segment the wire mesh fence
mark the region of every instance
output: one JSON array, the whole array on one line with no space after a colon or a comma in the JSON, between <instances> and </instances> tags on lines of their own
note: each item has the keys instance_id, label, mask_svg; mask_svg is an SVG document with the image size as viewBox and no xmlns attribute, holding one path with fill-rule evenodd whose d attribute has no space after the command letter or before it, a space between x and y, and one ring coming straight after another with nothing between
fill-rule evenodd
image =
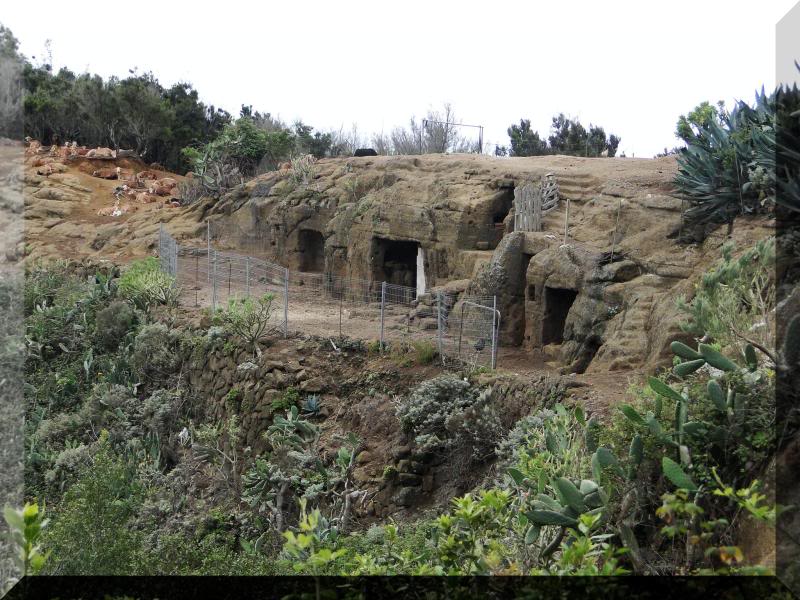
<instances>
[{"instance_id":1,"label":"wire mesh fence","mask_svg":"<svg viewBox=\"0 0 800 600\"><path fill-rule=\"evenodd\" d=\"M427 344L436 348L443 361L455 360L479 366L496 366L500 314L493 296L469 296L435 291L418 295L416 288L381 282L336 276L328 273L311 273L295 271L250 255L218 250L210 242L204 247L180 246L162 225L159 242L161 269L174 276L181 290L181 303L218 309L233 301L271 294L277 329L286 334L291 330L337 339L349 338L376 341L381 350L393 346Z\"/></svg>"}]
</instances>

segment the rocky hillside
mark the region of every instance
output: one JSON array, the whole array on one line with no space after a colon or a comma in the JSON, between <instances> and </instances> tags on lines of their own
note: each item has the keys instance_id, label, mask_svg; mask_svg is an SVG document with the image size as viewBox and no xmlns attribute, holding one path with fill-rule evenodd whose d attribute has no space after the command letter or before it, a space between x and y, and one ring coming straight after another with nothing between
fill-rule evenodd
<instances>
[{"instance_id":1,"label":"rocky hillside","mask_svg":"<svg viewBox=\"0 0 800 600\"><path fill-rule=\"evenodd\" d=\"M680 295L691 297L695 281L719 255L725 232L715 232L700 244L679 243L681 200L673 195L674 159L591 159L557 156L506 159L469 155L424 155L320 160L303 174L286 169L260 175L216 202L204 200L187 207L173 207L168 199L150 203L128 202L129 211L116 217L106 213L114 203L113 190L120 182L91 175L97 168L86 158L42 164L29 158L25 176L27 244L29 256L90 256L118 261L155 252L158 224L163 222L176 237L204 245L205 219L211 219L214 244L267 258L295 269L414 286L421 274L426 288L496 294L500 300L503 345L525 349L532 361L578 373L651 368L670 359L665 352L668 342L680 336L675 301ZM513 190L551 172L559 185L561 201L545 218L541 233L513 233ZM740 219L732 237L742 247L768 235L772 224L762 219ZM130 159L113 159L102 166L134 172L145 167Z\"/></svg>"},{"instance_id":2,"label":"rocky hillside","mask_svg":"<svg viewBox=\"0 0 800 600\"><path fill-rule=\"evenodd\" d=\"M675 299L692 295L695 281L719 256L725 232L715 232L701 244L679 243L681 203L673 194L671 182L677 169L674 159L588 159L558 156L507 159L462 155L356 158L321 161L306 184L286 172L268 173L253 180L215 206L211 217L220 242L250 249L293 268L320 270L337 275L413 285L417 253L424 256L424 278L428 286L498 295L503 316L502 340L505 345L518 346L554 365L579 373L654 367L669 360L667 344L680 335ZM561 200L558 208L546 215L542 233L513 233L514 188L553 172L559 185ZM739 220L733 237L741 248L768 235L772 224L764 220ZM320 246L318 265L308 265L307 248L315 238Z\"/></svg>"}]
</instances>

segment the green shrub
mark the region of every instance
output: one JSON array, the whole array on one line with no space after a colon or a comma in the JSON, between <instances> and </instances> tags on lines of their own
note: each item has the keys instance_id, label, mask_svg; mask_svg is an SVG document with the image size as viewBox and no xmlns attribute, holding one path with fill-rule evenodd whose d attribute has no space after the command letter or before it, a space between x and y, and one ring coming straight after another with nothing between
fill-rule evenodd
<instances>
[{"instance_id":1,"label":"green shrub","mask_svg":"<svg viewBox=\"0 0 800 600\"><path fill-rule=\"evenodd\" d=\"M424 365L431 364L438 355L438 350L434 344L426 340L418 340L412 342L412 347L415 353L415 360L418 365Z\"/></svg>"},{"instance_id":2,"label":"green shrub","mask_svg":"<svg viewBox=\"0 0 800 600\"><path fill-rule=\"evenodd\" d=\"M120 295L140 310L147 312L153 307L158 305L177 306L180 292L173 277L162 271L158 259L151 257L133 262L123 274L118 285Z\"/></svg>"},{"instance_id":3,"label":"green shrub","mask_svg":"<svg viewBox=\"0 0 800 600\"><path fill-rule=\"evenodd\" d=\"M98 311L95 320L95 342L99 348L109 351L115 350L128 332L132 330L137 321L136 315L132 307L128 302L114 301L107 307Z\"/></svg>"},{"instance_id":4,"label":"green shrub","mask_svg":"<svg viewBox=\"0 0 800 600\"><path fill-rule=\"evenodd\" d=\"M158 439L166 441L173 430L178 416L178 408L179 394L174 391L161 389L155 391L143 401L137 412L136 417L146 433L153 435Z\"/></svg>"},{"instance_id":5,"label":"green shrub","mask_svg":"<svg viewBox=\"0 0 800 600\"><path fill-rule=\"evenodd\" d=\"M703 275L697 287L695 297L689 305L681 298L677 304L689 317L689 322L683 325L684 330L700 337L707 335L724 347L733 346L743 351L747 339L754 340L767 347L774 347L774 337L767 321L775 305L775 238L771 237L760 241L735 260L733 256L734 247L732 243L725 244L722 249L723 257L719 264Z\"/></svg>"},{"instance_id":6,"label":"green shrub","mask_svg":"<svg viewBox=\"0 0 800 600\"><path fill-rule=\"evenodd\" d=\"M395 410L404 430L414 434L416 443L422 451L450 452L458 448L470 449L474 460L486 459L492 452L501 435L502 429L499 419L491 404L490 389L481 393L467 382L452 375L443 375L422 383L414 389L410 395L400 400Z\"/></svg>"},{"instance_id":7,"label":"green shrub","mask_svg":"<svg viewBox=\"0 0 800 600\"><path fill-rule=\"evenodd\" d=\"M274 399L271 404L273 411L284 411L289 409L294 406L298 406L300 402L300 394L298 390L292 386L289 386L284 392L281 397Z\"/></svg>"},{"instance_id":8,"label":"green shrub","mask_svg":"<svg viewBox=\"0 0 800 600\"><path fill-rule=\"evenodd\" d=\"M221 326L231 335L237 336L246 342L259 357L261 354L260 343L274 326L270 322L275 309L273 305L274 294L266 294L256 299L248 298L239 300L231 298L226 309L218 311L214 316L214 323Z\"/></svg>"},{"instance_id":9,"label":"green shrub","mask_svg":"<svg viewBox=\"0 0 800 600\"><path fill-rule=\"evenodd\" d=\"M178 336L161 322L142 326L134 341L131 363L133 367L143 378L162 378L174 372L180 364L180 356L177 350Z\"/></svg>"},{"instance_id":10,"label":"green shrub","mask_svg":"<svg viewBox=\"0 0 800 600\"><path fill-rule=\"evenodd\" d=\"M140 535L129 526L129 521L136 513L141 503L142 491L134 468L112 452L106 436L101 435L99 449L90 466L84 469L79 480L67 490L51 525L43 534L43 547L52 554L45 568L46 574L59 575L129 575L135 572L137 556L141 544Z\"/></svg>"},{"instance_id":11,"label":"green shrub","mask_svg":"<svg viewBox=\"0 0 800 600\"><path fill-rule=\"evenodd\" d=\"M215 533L203 536L199 535L188 536L184 533L171 533L163 535L159 535L155 544L147 548L142 558L141 574L153 576L189 576L193 575L214 576L260 576L277 575L277 565L274 559L256 551L246 552L233 547L231 541L221 534Z\"/></svg>"},{"instance_id":12,"label":"green shrub","mask_svg":"<svg viewBox=\"0 0 800 600\"><path fill-rule=\"evenodd\" d=\"M80 439L90 425L85 413L81 412L61 412L55 414L51 417L40 421L36 431L36 435L37 439L46 445L52 447L62 447L65 441L69 439Z\"/></svg>"},{"instance_id":13,"label":"green shrub","mask_svg":"<svg viewBox=\"0 0 800 600\"><path fill-rule=\"evenodd\" d=\"M91 464L91 451L90 447L83 444L66 448L57 455L53 467L45 473L45 482L54 488L59 492L63 491L67 485L72 483L76 477L87 465Z\"/></svg>"}]
</instances>

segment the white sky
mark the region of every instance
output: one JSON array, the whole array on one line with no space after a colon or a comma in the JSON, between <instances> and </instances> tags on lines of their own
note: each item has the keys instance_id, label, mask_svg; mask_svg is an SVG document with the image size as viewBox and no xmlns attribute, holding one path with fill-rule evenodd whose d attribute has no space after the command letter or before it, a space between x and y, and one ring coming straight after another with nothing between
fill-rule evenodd
<instances>
[{"instance_id":1,"label":"white sky","mask_svg":"<svg viewBox=\"0 0 800 600\"><path fill-rule=\"evenodd\" d=\"M13 30L25 55L43 57L45 40L50 39L55 67L124 77L130 67L153 71L164 86L179 81L191 81L203 100L237 114L242 103L291 121L298 118L322 130L358 123L360 132L388 130L449 101L462 121L486 126L485 142L507 144L506 128L524 116L546 137L552 115L562 111L622 136L620 151L645 157L677 144L673 134L676 118L703 100L752 100L757 87L775 87L775 25L796 4L796 0L739 1L673 0L668 2L526 1L378 1L186 2L140 0L134 3L38 1L33 9L28 1L5 2L0 21Z\"/></svg>"}]
</instances>

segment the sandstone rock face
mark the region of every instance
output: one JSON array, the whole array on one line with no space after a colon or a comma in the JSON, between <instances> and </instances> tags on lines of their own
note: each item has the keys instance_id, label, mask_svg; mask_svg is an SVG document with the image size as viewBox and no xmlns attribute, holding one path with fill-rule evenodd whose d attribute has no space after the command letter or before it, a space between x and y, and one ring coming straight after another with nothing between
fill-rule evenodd
<instances>
[{"instance_id":1,"label":"sandstone rock face","mask_svg":"<svg viewBox=\"0 0 800 600\"><path fill-rule=\"evenodd\" d=\"M670 187L676 171L674 158L651 159L587 158L557 156L506 159L471 155L427 155L324 159L317 162L305 183L298 183L290 167L256 177L217 201L203 199L186 207L162 211L166 197L144 191L155 185L171 186L173 182L129 159L115 159L114 165L136 173L144 188L131 204L140 210L120 217L98 217L98 209L112 205L114 182L89 177L98 164L76 157L69 173L38 175L33 168L26 171L26 225L32 256L63 255L63 245L78 253L137 257L154 251L160 220L177 239L204 248L205 220L209 218L217 247L258 256L293 269L373 282L414 286L421 263L428 290L496 296L501 315L500 343L534 350L547 349L546 357L569 371L597 371L652 367L669 361L667 342L682 335L675 301L678 295L692 296L696 279L720 256L721 239L717 233L698 245L678 245L681 203ZM515 188L548 173L554 173L563 201L544 217L542 232L513 232L512 198ZM765 219L739 219L732 237L742 248L771 233ZM80 221L85 232L81 239L64 229L64 237L56 238L52 229L63 219ZM421 327L435 326L430 303L419 302L411 319ZM107 223L98 219L118 219L118 226L98 234Z\"/></svg>"},{"instance_id":2,"label":"sandstone rock face","mask_svg":"<svg viewBox=\"0 0 800 600\"><path fill-rule=\"evenodd\" d=\"M496 295L501 315L500 343L553 351L566 372L651 367L669 361L668 342L682 336L675 300L679 294L692 295L692 282L719 256L718 243L708 241L702 246L680 246L673 239L680 226L680 200L672 195L671 182L676 170L674 159L589 159L563 156L505 159L460 155L373 157L365 160L328 159L317 162L315 176L307 186L292 183L289 170L278 171L259 176L215 206L214 225L235 248L236 238L250 242L266 258L295 269L308 270L307 254L313 231L322 256L313 269L341 277L413 285L417 248L422 248L427 286L439 290L453 281L470 281L459 289L478 295ZM558 207L545 216L543 232L512 232L514 187L549 172L555 173L562 199ZM746 242L764 235L763 227L734 232ZM566 204L570 204L568 224Z\"/></svg>"}]
</instances>

